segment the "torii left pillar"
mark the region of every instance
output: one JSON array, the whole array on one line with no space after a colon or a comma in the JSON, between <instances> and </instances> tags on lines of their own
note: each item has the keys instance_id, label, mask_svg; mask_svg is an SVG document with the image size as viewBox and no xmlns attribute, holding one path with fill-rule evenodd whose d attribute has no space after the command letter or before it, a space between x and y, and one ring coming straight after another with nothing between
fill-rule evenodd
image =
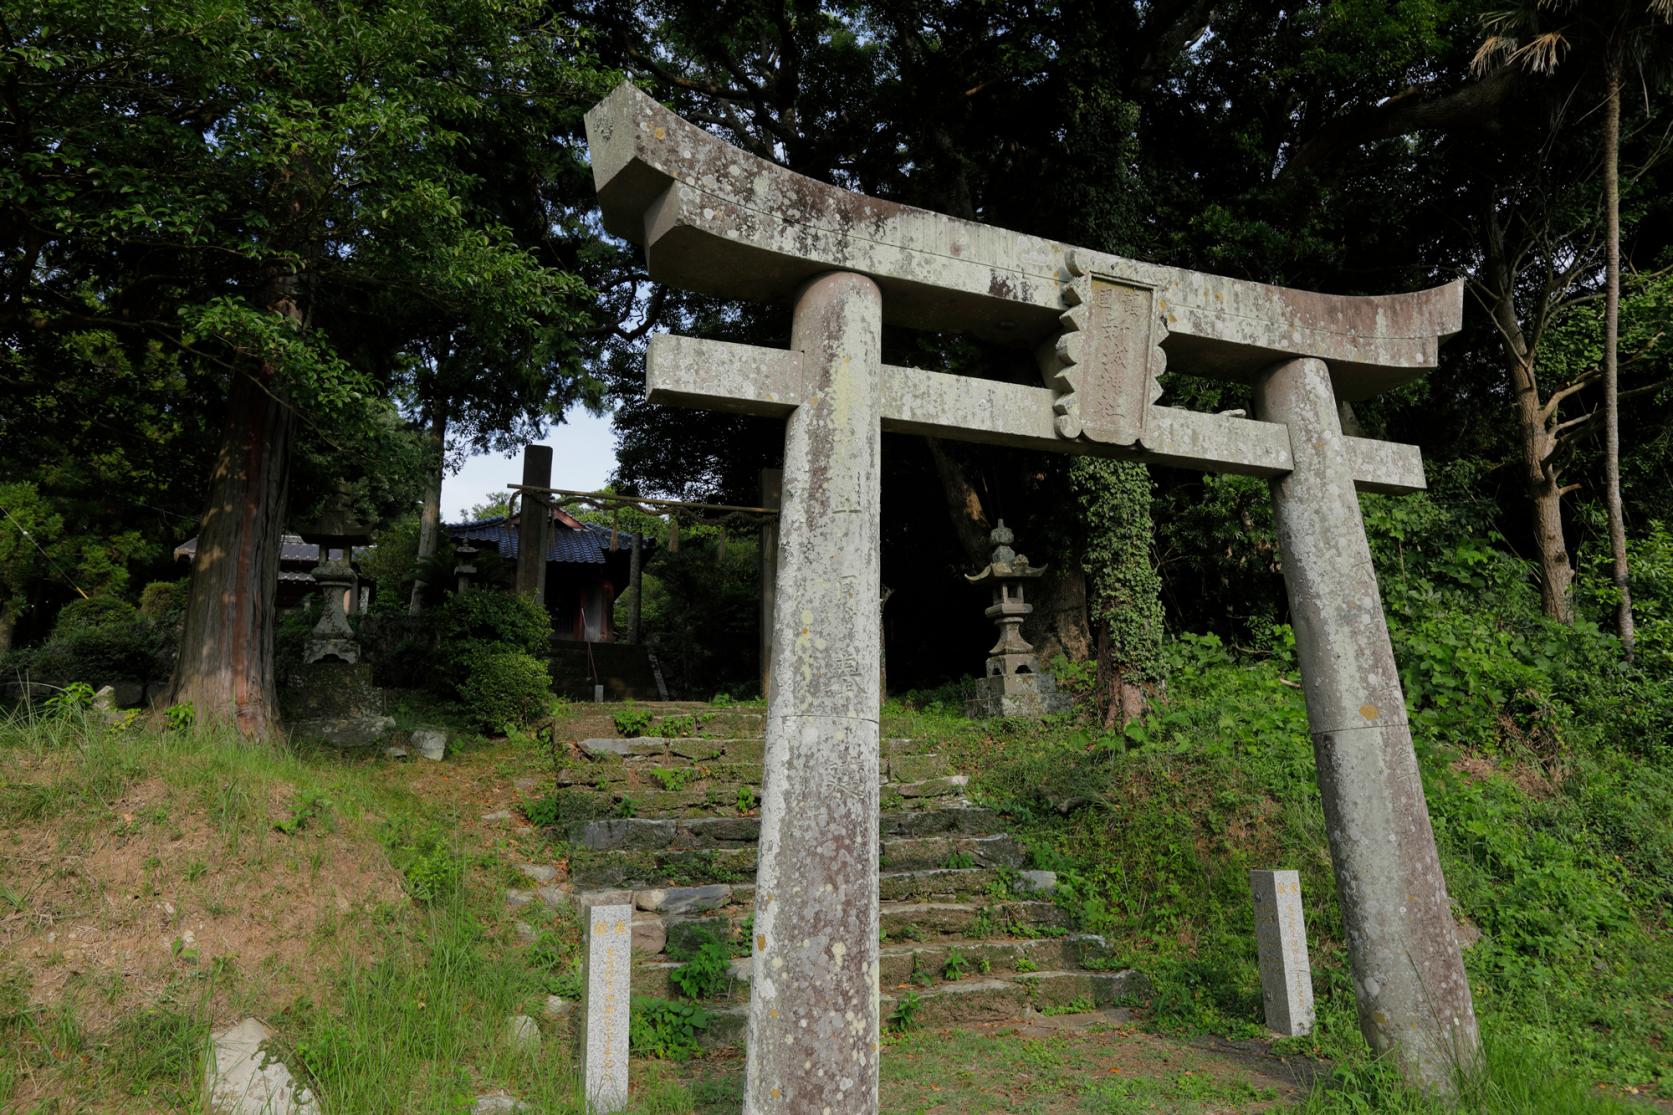
<instances>
[{"instance_id":1,"label":"torii left pillar","mask_svg":"<svg viewBox=\"0 0 1673 1115\"><path fill-rule=\"evenodd\" d=\"M880 582L881 296L876 283L855 273L829 273L808 281L795 300L792 349L799 354L804 394L787 421L771 683L768 701L744 1112L858 1114L878 1111L879 1017L879 708L876 604Z\"/></svg>"}]
</instances>

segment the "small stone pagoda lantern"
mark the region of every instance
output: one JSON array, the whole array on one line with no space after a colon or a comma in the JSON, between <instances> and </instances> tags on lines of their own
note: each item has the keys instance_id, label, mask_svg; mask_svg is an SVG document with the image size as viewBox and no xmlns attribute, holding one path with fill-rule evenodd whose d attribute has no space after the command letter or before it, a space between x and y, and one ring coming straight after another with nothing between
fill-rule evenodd
<instances>
[{"instance_id":1,"label":"small stone pagoda lantern","mask_svg":"<svg viewBox=\"0 0 1673 1115\"><path fill-rule=\"evenodd\" d=\"M345 598L359 583L353 564L353 548L369 544L372 530L355 518L347 490L341 488L318 521L295 528L303 540L319 547L319 562L310 572L320 588L324 604L321 617L303 646L304 663L289 676L281 704L286 726L292 737L315 740L340 747L374 746L387 738L395 721L384 713L383 691L374 684L371 664L361 660L361 647L348 620Z\"/></svg>"},{"instance_id":2,"label":"small stone pagoda lantern","mask_svg":"<svg viewBox=\"0 0 1673 1115\"><path fill-rule=\"evenodd\" d=\"M454 573L456 580L456 592L463 593L470 587L471 579L479 572L473 561L480 550L466 541L462 541L454 547L455 560Z\"/></svg>"},{"instance_id":3,"label":"small stone pagoda lantern","mask_svg":"<svg viewBox=\"0 0 1673 1115\"><path fill-rule=\"evenodd\" d=\"M309 572L320 587L323 599L322 615L304 645L304 662L310 664L331 658L351 665L359 661L360 647L346 615L345 599L359 580L352 563L354 545L367 545L371 539L371 528L356 519L346 490L340 489L320 518L313 523L297 528L303 540L319 546L319 564Z\"/></svg>"},{"instance_id":4,"label":"small stone pagoda lantern","mask_svg":"<svg viewBox=\"0 0 1673 1115\"><path fill-rule=\"evenodd\" d=\"M1024 584L1043 575L1048 566L1031 566L1027 557L1012 550L1013 533L1001 519L989 537L994 546L989 565L965 579L974 584L989 583L992 589L992 603L983 613L994 621L999 630L998 640L988 652L986 671L967 707L971 716L1040 716L1067 708L1067 699L1056 691L1054 677L1042 675L1032 646L1023 639L1019 630L1024 619L1034 608L1025 601Z\"/></svg>"}]
</instances>

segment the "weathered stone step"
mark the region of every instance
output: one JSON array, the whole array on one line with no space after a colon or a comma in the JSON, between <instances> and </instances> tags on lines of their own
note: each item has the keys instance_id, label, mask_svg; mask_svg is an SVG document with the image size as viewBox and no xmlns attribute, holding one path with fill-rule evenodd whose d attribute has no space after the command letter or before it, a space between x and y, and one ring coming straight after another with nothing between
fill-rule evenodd
<instances>
[{"instance_id":1,"label":"weathered stone step","mask_svg":"<svg viewBox=\"0 0 1673 1115\"><path fill-rule=\"evenodd\" d=\"M677 790L634 788L622 783L611 785L599 793L598 816L630 809L632 817L671 818L708 815L746 816L758 806L761 795L760 783L705 780ZM916 783L887 784L882 787L883 804L891 812L945 807L951 799L960 800L969 780L962 775ZM586 794L585 789L565 788L570 792Z\"/></svg>"},{"instance_id":2,"label":"weathered stone step","mask_svg":"<svg viewBox=\"0 0 1673 1115\"><path fill-rule=\"evenodd\" d=\"M702 884L743 882L755 877L757 858L757 844L739 846L657 851L594 851L575 849L570 858L570 878L579 887L626 887L689 886Z\"/></svg>"},{"instance_id":3,"label":"weathered stone step","mask_svg":"<svg viewBox=\"0 0 1673 1115\"><path fill-rule=\"evenodd\" d=\"M675 737L645 736L626 738L612 736L590 737L579 740L577 746L592 761L607 762L617 760L632 763L660 760L700 762L718 760L760 763L764 757L764 738L757 735L732 738L700 736ZM882 740L882 763L885 769L898 769L897 779L910 781L942 775L950 771L919 766L921 760L939 760L937 741L927 739L899 738ZM910 773L920 769L927 769L927 773Z\"/></svg>"},{"instance_id":4,"label":"weathered stone step","mask_svg":"<svg viewBox=\"0 0 1673 1115\"><path fill-rule=\"evenodd\" d=\"M961 867L998 867L1017 868L1027 861L1028 852L1014 837L1004 833L983 835L933 835L891 838L884 838L882 852L884 869L900 871Z\"/></svg>"},{"instance_id":5,"label":"weathered stone step","mask_svg":"<svg viewBox=\"0 0 1673 1115\"><path fill-rule=\"evenodd\" d=\"M993 868L1016 868L1026 861L1027 851L1007 834L984 836L885 837L882 841L882 861L888 868L905 868L883 874L882 896L886 899L932 894L977 894L998 878ZM619 850L574 849L569 860L570 879L580 887L688 886L714 882L733 883L753 877L757 867L757 843L683 849Z\"/></svg>"},{"instance_id":6,"label":"weathered stone step","mask_svg":"<svg viewBox=\"0 0 1673 1115\"><path fill-rule=\"evenodd\" d=\"M880 998L880 1022L887 1027L907 1021L914 1026L940 1026L1024 1020L1035 1012L1069 1013L1105 1009L1143 1000L1150 993L1147 982L1137 972L1046 971L1009 978L968 978L929 987L887 992ZM708 1050L742 1044L747 1027L748 999L700 1003L709 1018L709 1024L699 1035L700 1043ZM901 1005L910 993L914 1005L905 1011ZM655 993L641 990L636 982L636 993Z\"/></svg>"},{"instance_id":7,"label":"weathered stone step","mask_svg":"<svg viewBox=\"0 0 1673 1115\"><path fill-rule=\"evenodd\" d=\"M628 784L649 789L677 790L689 787L702 788L717 782L747 784L758 789L762 784L764 767L760 759L738 760L728 753L700 761L658 753L645 753L625 759L599 760L567 764L556 771L555 781L558 786L617 786ZM934 797L962 789L968 779L953 774L949 761L941 755L927 754L903 756L887 760L880 768L879 783L909 797ZM602 742L630 745L642 742L638 740L614 740ZM701 747L690 747L685 750L700 751Z\"/></svg>"},{"instance_id":8,"label":"weathered stone step","mask_svg":"<svg viewBox=\"0 0 1673 1115\"><path fill-rule=\"evenodd\" d=\"M1003 882L1000 872L990 868L969 868L953 869L936 868L931 869L897 872L884 872L879 879L880 896L883 901L916 902L976 897L993 893Z\"/></svg>"},{"instance_id":9,"label":"weathered stone step","mask_svg":"<svg viewBox=\"0 0 1673 1115\"><path fill-rule=\"evenodd\" d=\"M569 840L594 850L653 850L676 847L704 848L757 842L759 838L759 817L640 818L607 819L577 823L569 829ZM998 814L990 810L972 807L950 806L932 809L883 812L879 826L883 836L918 837L953 833L974 836L1000 832L1004 824Z\"/></svg>"},{"instance_id":10,"label":"weathered stone step","mask_svg":"<svg viewBox=\"0 0 1673 1115\"><path fill-rule=\"evenodd\" d=\"M1052 902L1030 900L905 902L882 900L880 915L884 947L927 947L933 944L962 943L963 939L987 939L1010 936L1025 940L1068 936L1070 915ZM729 906L700 915L663 918L666 931L666 948L671 956L686 955L710 937L726 942L747 941L742 925L754 916L754 887L734 886Z\"/></svg>"},{"instance_id":11,"label":"weathered stone step","mask_svg":"<svg viewBox=\"0 0 1673 1115\"><path fill-rule=\"evenodd\" d=\"M949 960L959 960L953 970L963 972L960 978L1004 976L1081 968L1089 962L1106 960L1110 952L1106 941L1100 935L1074 934L1065 936L1028 939L976 940L922 944L887 944L880 951L880 983L883 988L911 987L915 974L922 980L926 972L934 985L946 981Z\"/></svg>"},{"instance_id":12,"label":"weathered stone step","mask_svg":"<svg viewBox=\"0 0 1673 1115\"><path fill-rule=\"evenodd\" d=\"M997 936L1011 933L1022 936L1045 934L1063 935L1069 925L1068 913L1053 903L1041 901L1009 901L989 903L937 902L883 903L880 921L888 942L902 943L948 936Z\"/></svg>"},{"instance_id":13,"label":"weathered stone step","mask_svg":"<svg viewBox=\"0 0 1673 1115\"><path fill-rule=\"evenodd\" d=\"M1147 983L1140 974L1126 969L1118 972L1046 971L1004 979L966 979L921 989L890 990L881 996L880 1013L885 1023L903 1018L903 1004L911 995L910 1022L919 1025L944 1025L1019 1020L1038 1010L1069 1013L1102 1009L1136 1001L1147 995Z\"/></svg>"},{"instance_id":14,"label":"weathered stone step","mask_svg":"<svg viewBox=\"0 0 1673 1115\"><path fill-rule=\"evenodd\" d=\"M963 981L974 982L991 978L1024 982L1029 975L1051 975L1046 994L1069 1000L1083 990L1092 995L1090 986L1063 996L1062 974L1080 970L1089 962L1104 962L1110 954L1106 941L1098 935L1079 934L1054 938L979 940L920 945L887 945L880 950L880 984L885 993L899 994L908 990L923 992ZM672 976L682 965L680 961L660 958L637 961L632 972L633 992L667 998L684 996ZM711 1002L746 1002L752 962L748 956L736 956L730 961L727 987ZM1087 972L1095 978L1105 973Z\"/></svg>"}]
</instances>

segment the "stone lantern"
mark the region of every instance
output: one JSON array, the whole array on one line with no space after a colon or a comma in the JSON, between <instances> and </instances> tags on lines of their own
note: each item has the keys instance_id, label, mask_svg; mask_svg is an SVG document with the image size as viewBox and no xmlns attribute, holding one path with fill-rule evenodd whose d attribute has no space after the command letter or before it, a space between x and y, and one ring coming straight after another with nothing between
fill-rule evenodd
<instances>
[{"instance_id":1,"label":"stone lantern","mask_svg":"<svg viewBox=\"0 0 1673 1115\"><path fill-rule=\"evenodd\" d=\"M966 709L973 716L1040 716L1068 708L1067 698L1057 692L1054 677L1042 675L1032 646L1023 639L1019 627L1034 608L1025 602L1025 583L1041 576L1048 566L1031 566L1027 557L1013 550L1014 533L1000 520L989 536L994 546L988 566L966 579L973 584L989 583L993 601L983 614L994 620L999 632L997 642L989 649L985 673Z\"/></svg>"},{"instance_id":2,"label":"stone lantern","mask_svg":"<svg viewBox=\"0 0 1673 1115\"><path fill-rule=\"evenodd\" d=\"M296 527L296 533L319 548L319 562L310 572L322 592L322 614L303 646L303 664L290 675L281 701L287 728L294 738L310 739L341 747L365 747L382 742L394 727L394 720L384 713L383 691L374 684L371 664L361 660L362 649L349 622L345 599L359 584L353 564L353 547L370 543L371 528L355 519L347 489L340 489L318 521Z\"/></svg>"},{"instance_id":3,"label":"stone lantern","mask_svg":"<svg viewBox=\"0 0 1673 1115\"><path fill-rule=\"evenodd\" d=\"M347 491L340 488L323 515L313 523L298 527L298 532L304 540L319 546L319 563L309 572L321 589L323 601L322 614L304 646L304 662L310 664L330 659L352 664L359 662L360 646L347 617L345 601L359 580L352 563L354 545L367 545L371 539L371 528L355 519Z\"/></svg>"},{"instance_id":4,"label":"stone lantern","mask_svg":"<svg viewBox=\"0 0 1673 1115\"><path fill-rule=\"evenodd\" d=\"M471 585L471 579L479 572L473 560L480 551L478 547L473 546L467 541L462 541L454 547L455 560L454 573L456 580L456 591L463 594Z\"/></svg>"}]
</instances>

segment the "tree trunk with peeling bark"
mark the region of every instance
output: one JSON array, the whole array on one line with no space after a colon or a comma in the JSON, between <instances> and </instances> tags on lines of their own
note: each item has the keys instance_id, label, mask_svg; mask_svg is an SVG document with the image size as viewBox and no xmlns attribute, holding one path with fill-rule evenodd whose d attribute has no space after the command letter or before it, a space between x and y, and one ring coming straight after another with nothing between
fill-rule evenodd
<instances>
[{"instance_id":1,"label":"tree trunk with peeling bark","mask_svg":"<svg viewBox=\"0 0 1673 1115\"><path fill-rule=\"evenodd\" d=\"M180 644L169 693L170 704L190 704L200 721L232 723L246 738L273 737L280 729L274 653L277 578L287 505L293 418L290 406L276 394L277 368L265 360L232 374L222 438L210 479L208 500L200 526ZM288 269L271 275L264 305L293 328L301 329L306 319L300 297L301 277Z\"/></svg>"},{"instance_id":2,"label":"tree trunk with peeling bark","mask_svg":"<svg viewBox=\"0 0 1673 1115\"><path fill-rule=\"evenodd\" d=\"M246 737L259 738L275 735L279 727L274 656L275 594L287 499L291 413L253 372L234 376L223 437L211 477L209 498L198 535L182 636L169 698L171 704L190 703L200 720L230 722Z\"/></svg>"},{"instance_id":3,"label":"tree trunk with peeling bark","mask_svg":"<svg viewBox=\"0 0 1673 1115\"><path fill-rule=\"evenodd\" d=\"M433 558L438 548L441 517L441 496L446 464L446 437L449 419L449 408L446 400L439 400L432 406L429 428L430 451L433 455L422 506L415 562L415 574L421 573L425 563ZM421 576L415 575L409 602L409 615L416 616L422 612L425 584Z\"/></svg>"}]
</instances>

